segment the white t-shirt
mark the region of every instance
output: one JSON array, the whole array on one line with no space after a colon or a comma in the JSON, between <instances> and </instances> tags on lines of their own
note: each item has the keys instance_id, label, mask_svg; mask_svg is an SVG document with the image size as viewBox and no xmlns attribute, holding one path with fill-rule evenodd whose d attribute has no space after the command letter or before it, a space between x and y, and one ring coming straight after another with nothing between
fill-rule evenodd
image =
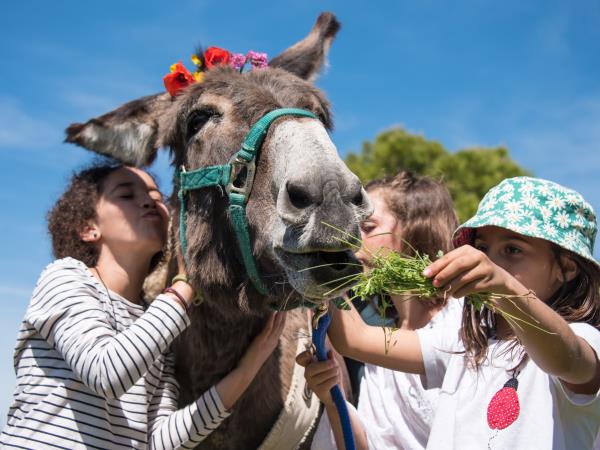
<instances>
[{"instance_id":1,"label":"white t-shirt","mask_svg":"<svg viewBox=\"0 0 600 450\"><path fill-rule=\"evenodd\" d=\"M357 412L349 402L348 407L356 413L364 428L370 449L383 450L401 449L410 450L421 450L425 448L437 403L438 389L424 389L419 375L404 373L365 363L364 377L361 382L359 399ZM448 303L424 328L428 329L449 328L459 329L462 315L462 300L451 299ZM335 442L327 414L323 414L312 445L312 449L327 450L336 449Z\"/></svg>"},{"instance_id":2,"label":"white t-shirt","mask_svg":"<svg viewBox=\"0 0 600 450\"><path fill-rule=\"evenodd\" d=\"M490 430L487 421L487 406L494 395L510 377L510 370L515 364L505 342L490 340L488 356L478 371L466 367L464 355L450 352L463 350L456 329L418 329L426 371L425 382L428 388L440 388L437 408L427 448L436 450L441 449L551 449L556 450L591 449L600 428L600 401L597 395L579 395L566 390L558 379L545 373L530 358L518 376L518 394L520 405L520 413L516 421L503 430ZM572 323L571 327L576 334L586 340L600 356L600 331L585 323Z\"/></svg>"},{"instance_id":3,"label":"white t-shirt","mask_svg":"<svg viewBox=\"0 0 600 450\"><path fill-rule=\"evenodd\" d=\"M366 431L369 448L380 450L395 449L420 450L426 447L438 399L439 389L424 389L420 375L404 373L366 363L364 378L361 383L358 407L358 415ZM456 330L460 329L462 314L462 300L451 299L446 307L439 312L423 329L452 328Z\"/></svg>"}]
</instances>

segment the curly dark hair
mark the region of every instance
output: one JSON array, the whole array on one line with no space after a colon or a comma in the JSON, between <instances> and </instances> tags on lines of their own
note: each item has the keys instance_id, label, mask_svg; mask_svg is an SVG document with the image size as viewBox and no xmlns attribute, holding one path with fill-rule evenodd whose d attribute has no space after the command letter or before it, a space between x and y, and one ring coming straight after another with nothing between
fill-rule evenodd
<instances>
[{"instance_id":1,"label":"curly dark hair","mask_svg":"<svg viewBox=\"0 0 600 450\"><path fill-rule=\"evenodd\" d=\"M96 206L104 187L105 182L109 175L124 167L121 163L101 161L95 163L89 167L75 173L71 178L67 188L52 208L47 214L48 232L51 238L53 255L56 259L71 257L80 260L89 267L94 267L97 263L99 255L97 247L93 244L82 240L80 234L92 219L96 219ZM152 258L150 272L157 266L164 254L160 252Z\"/></svg>"}]
</instances>

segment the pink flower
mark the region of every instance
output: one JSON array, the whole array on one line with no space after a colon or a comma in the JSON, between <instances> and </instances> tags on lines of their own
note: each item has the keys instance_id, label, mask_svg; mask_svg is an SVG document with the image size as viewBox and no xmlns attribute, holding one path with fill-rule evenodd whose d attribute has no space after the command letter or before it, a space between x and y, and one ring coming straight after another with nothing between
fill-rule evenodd
<instances>
[{"instance_id":1,"label":"pink flower","mask_svg":"<svg viewBox=\"0 0 600 450\"><path fill-rule=\"evenodd\" d=\"M267 54L265 53L256 52L252 50L248 52L246 56L247 60L251 63L254 68L263 68L267 67L268 63L267 58Z\"/></svg>"},{"instance_id":2,"label":"pink flower","mask_svg":"<svg viewBox=\"0 0 600 450\"><path fill-rule=\"evenodd\" d=\"M229 62L230 66L237 70L241 71L241 70L246 62L246 56L240 53L236 53L232 54Z\"/></svg>"}]
</instances>

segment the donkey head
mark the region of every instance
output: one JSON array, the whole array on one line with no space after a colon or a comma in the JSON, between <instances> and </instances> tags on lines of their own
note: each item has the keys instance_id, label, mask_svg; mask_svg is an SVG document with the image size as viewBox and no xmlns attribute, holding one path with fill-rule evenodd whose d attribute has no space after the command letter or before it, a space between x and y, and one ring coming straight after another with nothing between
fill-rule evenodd
<instances>
[{"instance_id":1,"label":"donkey head","mask_svg":"<svg viewBox=\"0 0 600 450\"><path fill-rule=\"evenodd\" d=\"M359 235L359 222L370 213L371 207L358 179L342 162L327 132L332 126L331 112L325 96L311 82L323 65L327 51L340 25L332 14L322 13L307 37L271 60L267 68L241 73L229 67L217 67L207 71L203 82L190 85L174 98L163 93L132 101L111 112L82 124L73 124L67 130L67 141L136 166L149 165L160 147L170 147L175 166L191 170L208 166L225 164L239 148L252 125L268 112L278 108L300 108L311 112L318 118L281 117L272 123L258 155L255 180L246 208L253 252L260 276L270 292L266 297L258 295L248 281L227 211L227 199L221 189L213 187L190 192L187 203L187 270L196 286L210 299L218 298L220 302L232 302L244 309L261 310L266 306L285 308L298 306L303 298L318 299L339 293L335 288L344 278L360 270L353 256L353 242ZM174 197L175 210L180 206Z\"/></svg>"}]
</instances>

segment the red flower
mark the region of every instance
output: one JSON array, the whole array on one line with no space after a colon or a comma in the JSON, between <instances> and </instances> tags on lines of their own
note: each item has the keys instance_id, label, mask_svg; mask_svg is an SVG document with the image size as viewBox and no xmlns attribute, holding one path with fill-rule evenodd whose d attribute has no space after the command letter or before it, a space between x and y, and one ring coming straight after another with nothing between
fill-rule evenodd
<instances>
[{"instance_id":1,"label":"red flower","mask_svg":"<svg viewBox=\"0 0 600 450\"><path fill-rule=\"evenodd\" d=\"M204 53L205 64L207 69L209 69L217 65L224 65L229 63L231 57L231 53L224 49L217 47L208 47Z\"/></svg>"},{"instance_id":2,"label":"red flower","mask_svg":"<svg viewBox=\"0 0 600 450\"><path fill-rule=\"evenodd\" d=\"M176 96L180 90L194 83L195 81L194 77L190 73L183 65L180 61L177 63L172 65L170 69L172 72L163 77L163 81L166 89L172 97Z\"/></svg>"}]
</instances>

